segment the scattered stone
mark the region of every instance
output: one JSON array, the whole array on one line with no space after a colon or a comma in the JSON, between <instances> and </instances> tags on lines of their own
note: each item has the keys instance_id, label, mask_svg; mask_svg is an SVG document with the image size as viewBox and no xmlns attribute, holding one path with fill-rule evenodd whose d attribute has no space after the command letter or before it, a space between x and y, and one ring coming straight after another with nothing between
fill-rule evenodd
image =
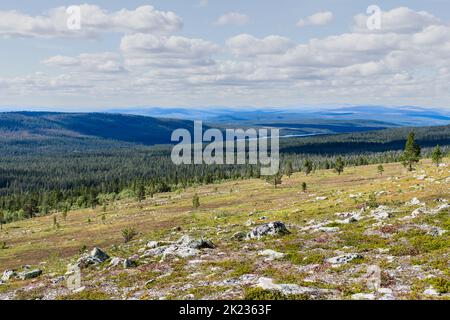
<instances>
[{"instance_id":1,"label":"scattered stone","mask_svg":"<svg viewBox=\"0 0 450 320\"><path fill-rule=\"evenodd\" d=\"M271 290L278 291L284 295L298 295L305 294L309 295L314 298L321 296L330 292L329 290L306 287L302 287L296 284L274 284L272 278L265 278L263 277L258 279L257 287L266 290Z\"/></svg>"},{"instance_id":2,"label":"scattered stone","mask_svg":"<svg viewBox=\"0 0 450 320\"><path fill-rule=\"evenodd\" d=\"M116 267L122 263L123 263L124 259L117 257L113 257L115 258L112 258L110 263L110 267Z\"/></svg>"},{"instance_id":3,"label":"scattered stone","mask_svg":"<svg viewBox=\"0 0 450 320\"><path fill-rule=\"evenodd\" d=\"M268 257L264 260L267 261L271 261L279 259L281 259L286 255L283 253L277 252L273 250L267 249L268 250L259 251L258 254L259 256L263 256Z\"/></svg>"},{"instance_id":4,"label":"scattered stone","mask_svg":"<svg viewBox=\"0 0 450 320\"><path fill-rule=\"evenodd\" d=\"M15 271L11 270L5 270L3 273L1 280L6 282L7 281L8 281L13 278L17 275Z\"/></svg>"},{"instance_id":5,"label":"scattered stone","mask_svg":"<svg viewBox=\"0 0 450 320\"><path fill-rule=\"evenodd\" d=\"M255 222L250 219L245 223L245 226L249 227L255 225Z\"/></svg>"},{"instance_id":6,"label":"scattered stone","mask_svg":"<svg viewBox=\"0 0 450 320\"><path fill-rule=\"evenodd\" d=\"M323 201L329 199L327 197L323 196L319 197L316 197L316 201Z\"/></svg>"},{"instance_id":7,"label":"scattered stone","mask_svg":"<svg viewBox=\"0 0 450 320\"><path fill-rule=\"evenodd\" d=\"M419 199L415 197L416 198L414 198L404 204L407 206L412 206L423 205L423 204Z\"/></svg>"},{"instance_id":8,"label":"scattered stone","mask_svg":"<svg viewBox=\"0 0 450 320\"><path fill-rule=\"evenodd\" d=\"M375 300L376 298L374 294L372 293L356 293L358 294L354 294L351 296L352 300Z\"/></svg>"},{"instance_id":9,"label":"scattered stone","mask_svg":"<svg viewBox=\"0 0 450 320\"><path fill-rule=\"evenodd\" d=\"M260 239L261 237L268 236L285 235L290 233L287 229L284 223L280 222L281 221L275 221L277 222L273 222L262 225L255 228L250 232L247 234L246 239Z\"/></svg>"},{"instance_id":10,"label":"scattered stone","mask_svg":"<svg viewBox=\"0 0 450 320\"><path fill-rule=\"evenodd\" d=\"M201 249L212 249L216 247L211 241L203 239L196 240L186 235L180 238L175 244L162 246L158 247L145 251L141 257L143 258L155 256L163 256L163 257L171 255L176 256L180 258L187 258L195 256L199 254Z\"/></svg>"},{"instance_id":11,"label":"scattered stone","mask_svg":"<svg viewBox=\"0 0 450 320\"><path fill-rule=\"evenodd\" d=\"M351 253L353 254L348 254L342 255L327 259L327 263L328 262L332 264L345 264L350 262L356 259L360 259L364 257L363 256L359 254Z\"/></svg>"},{"instance_id":12,"label":"scattered stone","mask_svg":"<svg viewBox=\"0 0 450 320\"><path fill-rule=\"evenodd\" d=\"M158 247L159 243L156 241L149 241L146 246L147 248L152 249Z\"/></svg>"},{"instance_id":13,"label":"scattered stone","mask_svg":"<svg viewBox=\"0 0 450 320\"><path fill-rule=\"evenodd\" d=\"M213 249L216 247L210 240L200 239L195 240L188 236L183 236L177 243L182 246L184 247L188 247L194 249L207 249L205 248Z\"/></svg>"},{"instance_id":14,"label":"scattered stone","mask_svg":"<svg viewBox=\"0 0 450 320\"><path fill-rule=\"evenodd\" d=\"M99 248L97 248L97 247L93 249L89 255L85 255L78 259L77 264L78 267L83 268L92 265L99 264L104 262L110 258L106 253Z\"/></svg>"},{"instance_id":15,"label":"scattered stone","mask_svg":"<svg viewBox=\"0 0 450 320\"><path fill-rule=\"evenodd\" d=\"M374 217L375 219L380 220L391 218L393 214L390 208L382 205L377 208L372 210L371 209L370 215Z\"/></svg>"},{"instance_id":16,"label":"scattered stone","mask_svg":"<svg viewBox=\"0 0 450 320\"><path fill-rule=\"evenodd\" d=\"M38 269L34 269L36 270L29 271L25 271L18 274L18 278L21 280L27 280L32 279L38 277L42 274L42 270Z\"/></svg>"},{"instance_id":17,"label":"scattered stone","mask_svg":"<svg viewBox=\"0 0 450 320\"><path fill-rule=\"evenodd\" d=\"M425 290L424 290L423 294L425 295L434 296L439 296L439 293L433 288L431 287L429 288Z\"/></svg>"},{"instance_id":18,"label":"scattered stone","mask_svg":"<svg viewBox=\"0 0 450 320\"><path fill-rule=\"evenodd\" d=\"M348 224L352 223L357 222L363 218L362 215L363 210L360 212L356 211L352 212L346 212L336 213L336 215L342 218L345 218L342 220L336 220L333 222L344 224Z\"/></svg>"},{"instance_id":19,"label":"scattered stone","mask_svg":"<svg viewBox=\"0 0 450 320\"><path fill-rule=\"evenodd\" d=\"M91 251L91 257L97 260L101 263L102 263L109 259L110 257L103 251L100 248L96 247Z\"/></svg>"},{"instance_id":20,"label":"scattered stone","mask_svg":"<svg viewBox=\"0 0 450 320\"><path fill-rule=\"evenodd\" d=\"M247 234L246 233L241 231L242 232L238 232L234 233L232 237L230 238L233 240L240 241L244 240Z\"/></svg>"},{"instance_id":21,"label":"scattered stone","mask_svg":"<svg viewBox=\"0 0 450 320\"><path fill-rule=\"evenodd\" d=\"M123 268L125 269L136 268L137 266L137 262L135 260L129 259L125 259L123 262Z\"/></svg>"},{"instance_id":22,"label":"scattered stone","mask_svg":"<svg viewBox=\"0 0 450 320\"><path fill-rule=\"evenodd\" d=\"M340 230L339 227L318 227L317 230L322 232L329 233L334 233L339 231Z\"/></svg>"}]
</instances>

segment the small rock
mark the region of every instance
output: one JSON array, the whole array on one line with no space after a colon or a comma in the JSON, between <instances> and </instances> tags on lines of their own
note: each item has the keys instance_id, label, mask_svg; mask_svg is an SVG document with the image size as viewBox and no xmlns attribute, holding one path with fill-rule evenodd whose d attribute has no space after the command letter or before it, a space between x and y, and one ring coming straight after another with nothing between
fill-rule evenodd
<instances>
[{"instance_id":1,"label":"small rock","mask_svg":"<svg viewBox=\"0 0 450 320\"><path fill-rule=\"evenodd\" d=\"M110 267L116 267L120 264L123 263L123 259L118 257L113 257L115 258L112 258L110 263Z\"/></svg>"},{"instance_id":2,"label":"small rock","mask_svg":"<svg viewBox=\"0 0 450 320\"><path fill-rule=\"evenodd\" d=\"M439 296L439 294L435 289L430 287L431 288L429 288L425 290L424 290L423 294L426 295L435 296Z\"/></svg>"},{"instance_id":3,"label":"small rock","mask_svg":"<svg viewBox=\"0 0 450 320\"><path fill-rule=\"evenodd\" d=\"M323 201L329 199L327 197L323 196L321 197L316 197L316 201Z\"/></svg>"},{"instance_id":4,"label":"small rock","mask_svg":"<svg viewBox=\"0 0 450 320\"><path fill-rule=\"evenodd\" d=\"M159 243L156 241L149 241L146 246L146 247L150 249L154 249L154 248L158 247Z\"/></svg>"},{"instance_id":5,"label":"small rock","mask_svg":"<svg viewBox=\"0 0 450 320\"><path fill-rule=\"evenodd\" d=\"M414 198L404 204L407 206L411 206L422 205L422 203L419 199L415 197L416 198Z\"/></svg>"},{"instance_id":6,"label":"small rock","mask_svg":"<svg viewBox=\"0 0 450 320\"><path fill-rule=\"evenodd\" d=\"M327 263L328 262L332 264L345 264L350 262L356 259L360 259L364 257L363 256L359 254L351 253L353 254L348 254L342 255L327 259Z\"/></svg>"},{"instance_id":7,"label":"small rock","mask_svg":"<svg viewBox=\"0 0 450 320\"><path fill-rule=\"evenodd\" d=\"M247 234L244 232L236 232L231 238L231 240L241 241L244 240Z\"/></svg>"},{"instance_id":8,"label":"small rock","mask_svg":"<svg viewBox=\"0 0 450 320\"><path fill-rule=\"evenodd\" d=\"M354 294L351 296L352 300L375 300L376 297L375 296L373 293L356 293L358 294Z\"/></svg>"},{"instance_id":9,"label":"small rock","mask_svg":"<svg viewBox=\"0 0 450 320\"><path fill-rule=\"evenodd\" d=\"M383 206L379 206L379 207L371 211L370 214L371 215L376 219L379 220L387 219L392 217L392 212L389 207Z\"/></svg>"},{"instance_id":10,"label":"small rock","mask_svg":"<svg viewBox=\"0 0 450 320\"><path fill-rule=\"evenodd\" d=\"M123 265L124 269L135 268L137 267L137 262L134 260L129 259L125 259L123 262Z\"/></svg>"},{"instance_id":11,"label":"small rock","mask_svg":"<svg viewBox=\"0 0 450 320\"><path fill-rule=\"evenodd\" d=\"M3 273L1 280L6 281L4 282L8 281L13 278L17 275L15 271L11 270L5 270Z\"/></svg>"},{"instance_id":12,"label":"small rock","mask_svg":"<svg viewBox=\"0 0 450 320\"><path fill-rule=\"evenodd\" d=\"M273 250L267 249L268 250L259 251L258 254L259 256L263 256L268 257L264 260L267 261L271 261L283 258L286 255L283 253L277 252Z\"/></svg>"}]
</instances>

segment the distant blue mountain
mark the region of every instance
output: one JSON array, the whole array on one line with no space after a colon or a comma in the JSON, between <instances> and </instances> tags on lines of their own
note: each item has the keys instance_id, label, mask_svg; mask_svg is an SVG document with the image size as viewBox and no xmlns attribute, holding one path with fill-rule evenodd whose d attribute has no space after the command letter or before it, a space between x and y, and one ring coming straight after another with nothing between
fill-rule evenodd
<instances>
[{"instance_id":1,"label":"distant blue mountain","mask_svg":"<svg viewBox=\"0 0 450 320\"><path fill-rule=\"evenodd\" d=\"M331 120L339 121L354 120L377 121L387 127L392 126L422 126L445 125L450 124L450 110L442 110L410 106L395 107L377 106L355 106L351 107L329 108L321 108L319 109L310 107L306 108L302 107L296 108L254 108L250 107L228 108L224 107L198 108L163 108L159 107L145 108L133 108L109 110L106 112L115 113L129 114L168 118L190 120L201 120L220 123L235 122L249 122L254 123L259 121L268 122L289 121L290 123L295 122L325 122Z\"/></svg>"}]
</instances>

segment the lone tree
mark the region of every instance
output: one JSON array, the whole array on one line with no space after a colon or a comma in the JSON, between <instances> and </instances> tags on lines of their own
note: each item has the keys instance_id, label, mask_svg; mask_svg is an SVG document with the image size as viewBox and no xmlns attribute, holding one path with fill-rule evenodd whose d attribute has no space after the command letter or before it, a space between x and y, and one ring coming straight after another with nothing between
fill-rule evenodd
<instances>
[{"instance_id":1,"label":"lone tree","mask_svg":"<svg viewBox=\"0 0 450 320\"><path fill-rule=\"evenodd\" d=\"M198 194L195 194L193 197L192 201L193 205L193 208L196 209L200 207L200 202Z\"/></svg>"},{"instance_id":2,"label":"lone tree","mask_svg":"<svg viewBox=\"0 0 450 320\"><path fill-rule=\"evenodd\" d=\"M0 230L2 230L3 224L4 215L2 211L0 211Z\"/></svg>"},{"instance_id":3,"label":"lone tree","mask_svg":"<svg viewBox=\"0 0 450 320\"><path fill-rule=\"evenodd\" d=\"M276 189L278 184L279 186L282 182L282 176L283 176L279 171L277 174L269 176L266 177L266 181L271 184L272 184Z\"/></svg>"},{"instance_id":4,"label":"lone tree","mask_svg":"<svg viewBox=\"0 0 450 320\"><path fill-rule=\"evenodd\" d=\"M442 151L439 145L437 145L434 149L432 153L432 160L438 167L441 162L443 157L443 155Z\"/></svg>"},{"instance_id":5,"label":"lone tree","mask_svg":"<svg viewBox=\"0 0 450 320\"><path fill-rule=\"evenodd\" d=\"M290 161L289 160L286 164L284 172L286 176L290 177L292 175L293 171L292 162Z\"/></svg>"},{"instance_id":6,"label":"lone tree","mask_svg":"<svg viewBox=\"0 0 450 320\"><path fill-rule=\"evenodd\" d=\"M307 191L307 186L306 182L303 182L302 185L302 191L305 192Z\"/></svg>"},{"instance_id":7,"label":"lone tree","mask_svg":"<svg viewBox=\"0 0 450 320\"><path fill-rule=\"evenodd\" d=\"M407 168L408 168L408 171L413 171L413 165L419 162L421 153L421 149L419 145L417 144L415 140L415 136L414 132L410 132L406 143L404 152L400 159L403 165Z\"/></svg>"},{"instance_id":8,"label":"lone tree","mask_svg":"<svg viewBox=\"0 0 450 320\"><path fill-rule=\"evenodd\" d=\"M307 158L304 162L303 166L303 170L305 174L305 175L309 175L312 171L313 170L313 166L312 162L308 159Z\"/></svg>"},{"instance_id":9,"label":"lone tree","mask_svg":"<svg viewBox=\"0 0 450 320\"><path fill-rule=\"evenodd\" d=\"M335 172L337 172L340 176L343 171L344 171L344 167L345 167L344 163L341 157L338 157L336 160L335 165L334 163L334 168Z\"/></svg>"},{"instance_id":10,"label":"lone tree","mask_svg":"<svg viewBox=\"0 0 450 320\"><path fill-rule=\"evenodd\" d=\"M379 174L382 175L383 175L384 171L384 168L382 164L380 164L377 169Z\"/></svg>"}]
</instances>

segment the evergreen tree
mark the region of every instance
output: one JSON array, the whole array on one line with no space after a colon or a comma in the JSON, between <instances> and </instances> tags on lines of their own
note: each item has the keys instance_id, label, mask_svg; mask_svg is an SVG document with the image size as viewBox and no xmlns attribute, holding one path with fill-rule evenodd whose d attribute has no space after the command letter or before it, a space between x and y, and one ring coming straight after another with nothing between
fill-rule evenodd
<instances>
[{"instance_id":1,"label":"evergreen tree","mask_svg":"<svg viewBox=\"0 0 450 320\"><path fill-rule=\"evenodd\" d=\"M141 183L140 182L137 188L137 198L140 203L142 201L145 200L145 188L143 184Z\"/></svg>"},{"instance_id":2,"label":"evergreen tree","mask_svg":"<svg viewBox=\"0 0 450 320\"><path fill-rule=\"evenodd\" d=\"M196 209L200 207L200 202L198 194L194 194L192 201L193 205L193 208Z\"/></svg>"},{"instance_id":3,"label":"evergreen tree","mask_svg":"<svg viewBox=\"0 0 450 320\"><path fill-rule=\"evenodd\" d=\"M404 166L410 171L413 171L413 165L419 162L421 153L421 149L419 145L417 144L415 140L415 136L414 132L410 132L407 139L404 152L401 157L401 161Z\"/></svg>"},{"instance_id":4,"label":"evergreen tree","mask_svg":"<svg viewBox=\"0 0 450 320\"><path fill-rule=\"evenodd\" d=\"M290 161L287 161L284 171L285 175L290 178L293 173L292 161L288 160Z\"/></svg>"},{"instance_id":5,"label":"evergreen tree","mask_svg":"<svg viewBox=\"0 0 450 320\"><path fill-rule=\"evenodd\" d=\"M337 172L340 176L343 171L344 171L344 167L345 167L344 163L342 159L342 157L338 157L336 160L335 165L334 163L334 168L335 172Z\"/></svg>"},{"instance_id":6,"label":"evergreen tree","mask_svg":"<svg viewBox=\"0 0 450 320\"><path fill-rule=\"evenodd\" d=\"M279 172L277 174L269 176L266 177L266 181L271 184L272 184L276 189L278 184L279 186L282 182L282 179L283 175Z\"/></svg>"},{"instance_id":7,"label":"evergreen tree","mask_svg":"<svg viewBox=\"0 0 450 320\"><path fill-rule=\"evenodd\" d=\"M378 173L381 175L383 175L384 169L383 165L381 164L380 164L377 169L378 169Z\"/></svg>"},{"instance_id":8,"label":"evergreen tree","mask_svg":"<svg viewBox=\"0 0 450 320\"><path fill-rule=\"evenodd\" d=\"M443 157L442 149L441 151L441 149L439 145L438 145L433 149L432 156L432 160L438 167L441 162Z\"/></svg>"},{"instance_id":9,"label":"evergreen tree","mask_svg":"<svg viewBox=\"0 0 450 320\"><path fill-rule=\"evenodd\" d=\"M305 192L307 191L307 186L306 182L303 182L302 185L302 191Z\"/></svg>"},{"instance_id":10,"label":"evergreen tree","mask_svg":"<svg viewBox=\"0 0 450 320\"><path fill-rule=\"evenodd\" d=\"M312 171L313 170L313 166L312 162L308 159L307 158L304 162L303 166L303 170L305 174L305 175L309 175Z\"/></svg>"}]
</instances>

